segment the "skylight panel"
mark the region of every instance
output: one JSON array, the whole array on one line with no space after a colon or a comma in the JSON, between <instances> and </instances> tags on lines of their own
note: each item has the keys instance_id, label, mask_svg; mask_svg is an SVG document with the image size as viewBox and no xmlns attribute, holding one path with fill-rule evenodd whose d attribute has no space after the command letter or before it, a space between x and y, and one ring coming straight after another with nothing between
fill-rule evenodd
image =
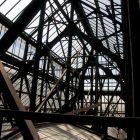
<instances>
[{"instance_id":1,"label":"skylight panel","mask_svg":"<svg viewBox=\"0 0 140 140\"><path fill-rule=\"evenodd\" d=\"M12 21L14 18L14 21L19 14L31 1L32 0L8 0L4 2L0 7L0 12L5 15L5 13L7 17Z\"/></svg>"}]
</instances>

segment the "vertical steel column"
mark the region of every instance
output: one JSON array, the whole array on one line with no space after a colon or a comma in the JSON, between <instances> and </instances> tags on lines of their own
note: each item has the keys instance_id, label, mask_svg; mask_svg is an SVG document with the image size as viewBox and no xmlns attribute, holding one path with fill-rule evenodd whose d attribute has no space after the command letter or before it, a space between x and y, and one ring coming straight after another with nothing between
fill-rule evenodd
<instances>
[{"instance_id":1,"label":"vertical steel column","mask_svg":"<svg viewBox=\"0 0 140 140\"><path fill-rule=\"evenodd\" d=\"M72 44L72 29L73 31L72 27L72 25L70 29L69 27L69 36L68 51L67 64L69 65L67 65L66 80L66 86L65 99L65 103L67 103L69 99L69 95L70 85L70 76L71 62L71 58ZM73 21L73 13L74 15L73 1L71 4L71 8L70 19L71 21L69 23L70 25Z\"/></svg>"},{"instance_id":2,"label":"vertical steel column","mask_svg":"<svg viewBox=\"0 0 140 140\"><path fill-rule=\"evenodd\" d=\"M123 20L124 38L124 46L126 65L125 71L126 75L125 74L126 82L126 115L132 117L140 117L139 104L139 82L139 72L140 70L138 64L139 66L139 60L138 62L139 54L139 49L138 49L140 45L140 4L139 0L134 0L136 1L130 0L125 0L127 1L122 1L123 11ZM128 129L128 140L138 140L140 139L140 135L139 133L140 125L139 127L130 129Z\"/></svg>"},{"instance_id":3,"label":"vertical steel column","mask_svg":"<svg viewBox=\"0 0 140 140\"><path fill-rule=\"evenodd\" d=\"M138 0L132 1L134 0L127 0L129 4L130 20L130 26L131 34L130 32L131 45L130 43L131 49L132 65L131 64L132 70L132 92L134 97L131 99L134 99L134 117L140 117L139 102L140 102L139 90L139 83L138 81L140 80L139 78L140 76L139 71L140 73L139 60L139 55L140 39L140 1ZM135 128L134 133L135 140L140 140L140 126Z\"/></svg>"},{"instance_id":4,"label":"vertical steel column","mask_svg":"<svg viewBox=\"0 0 140 140\"><path fill-rule=\"evenodd\" d=\"M38 80L39 64L40 59L41 55L41 46L42 40L43 30L44 20L45 14L45 10L46 4L44 4L44 6L43 4L41 8L40 19L38 29L37 45L38 47L36 48L36 52L35 56L34 65L33 77L32 82L31 94L30 99L30 109L31 111L35 111L36 102L37 86Z\"/></svg>"},{"instance_id":5,"label":"vertical steel column","mask_svg":"<svg viewBox=\"0 0 140 140\"><path fill-rule=\"evenodd\" d=\"M1 136L2 126L3 118L0 114L0 138L1 140Z\"/></svg>"},{"instance_id":6,"label":"vertical steel column","mask_svg":"<svg viewBox=\"0 0 140 140\"><path fill-rule=\"evenodd\" d=\"M82 55L83 59L83 67L85 65L85 61L86 51L85 53L86 48L84 46L83 49L83 57ZM83 106L84 104L84 94L83 94L82 93L81 100L81 108L85 107ZM81 88L82 92L84 93L84 79L83 80L81 84L82 85Z\"/></svg>"},{"instance_id":7,"label":"vertical steel column","mask_svg":"<svg viewBox=\"0 0 140 140\"><path fill-rule=\"evenodd\" d=\"M95 104L97 104L99 99L98 87L99 75L98 61L98 53L95 52ZM98 108L95 108L96 116L98 112Z\"/></svg>"},{"instance_id":8,"label":"vertical steel column","mask_svg":"<svg viewBox=\"0 0 140 140\"><path fill-rule=\"evenodd\" d=\"M89 56L90 61L91 65L90 69L91 67L91 74L90 81L91 85L90 94L90 105L92 105L93 101L93 82L94 80L93 75L94 77L93 72L93 67L94 69L93 65L95 65L92 63L96 63L92 61L94 61L93 56L93 50L92 48L90 55L92 56Z\"/></svg>"},{"instance_id":9,"label":"vertical steel column","mask_svg":"<svg viewBox=\"0 0 140 140\"><path fill-rule=\"evenodd\" d=\"M23 84L23 80L25 75L21 75L20 89L19 92L19 98L21 98L22 90ZM28 43L26 42L24 53L23 60L25 62L27 58L28 48Z\"/></svg>"},{"instance_id":10,"label":"vertical steel column","mask_svg":"<svg viewBox=\"0 0 140 140\"><path fill-rule=\"evenodd\" d=\"M43 69L42 74L41 83L40 96L40 105L42 101L43 91L44 87L45 75L46 63L47 57L45 55L44 57Z\"/></svg>"},{"instance_id":11,"label":"vertical steel column","mask_svg":"<svg viewBox=\"0 0 140 140\"><path fill-rule=\"evenodd\" d=\"M49 81L46 77L45 79L46 85L45 97L45 99L47 95L48 97L47 93L48 95L47 89L49 86L48 87L49 83ZM48 56L47 62L46 66L47 64L47 68L46 73L49 74L50 60ZM45 101L44 106L44 112L45 112L49 111L47 109L47 101ZM48 40L47 39L47 41L48 41Z\"/></svg>"},{"instance_id":12,"label":"vertical steel column","mask_svg":"<svg viewBox=\"0 0 140 140\"><path fill-rule=\"evenodd\" d=\"M72 34L70 30L69 33L69 40L68 51L67 64L68 64L67 67L66 80L66 86L65 99L66 104L69 99L69 95L70 83L70 76L71 62L71 57L72 43Z\"/></svg>"}]
</instances>

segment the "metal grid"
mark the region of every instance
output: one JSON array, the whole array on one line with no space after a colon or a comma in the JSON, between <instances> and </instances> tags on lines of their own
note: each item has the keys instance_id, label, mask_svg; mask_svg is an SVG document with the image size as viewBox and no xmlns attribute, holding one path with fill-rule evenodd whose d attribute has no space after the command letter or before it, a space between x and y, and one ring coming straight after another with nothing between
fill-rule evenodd
<instances>
[{"instance_id":1,"label":"metal grid","mask_svg":"<svg viewBox=\"0 0 140 140\"><path fill-rule=\"evenodd\" d=\"M125 90L124 86L126 81L125 76L124 39L122 26L122 4L121 0L82 0L78 1L70 0L43 0L43 3L36 0L34 2L29 0L25 2L24 0L1 0L0 5L0 46L6 46L5 48L1 47L0 50L2 55L0 59L1 59L17 93L23 104L28 111L37 111L49 113L71 113L75 111L78 114L83 115L87 114L92 109L92 115L103 116L125 117L125 104L126 100L125 95ZM4 104L1 102L2 108L5 108ZM98 105L95 107L91 107L94 105ZM77 111L81 109L83 111Z\"/></svg>"}]
</instances>

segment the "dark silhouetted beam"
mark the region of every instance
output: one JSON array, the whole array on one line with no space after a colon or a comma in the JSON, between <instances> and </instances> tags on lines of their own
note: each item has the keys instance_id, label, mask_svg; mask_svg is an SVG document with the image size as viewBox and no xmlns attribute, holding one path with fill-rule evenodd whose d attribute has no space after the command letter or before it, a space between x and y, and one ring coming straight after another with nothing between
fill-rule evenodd
<instances>
[{"instance_id":1,"label":"dark silhouetted beam","mask_svg":"<svg viewBox=\"0 0 140 140\"><path fill-rule=\"evenodd\" d=\"M116 95L114 96L119 96L123 93L120 91L115 91L117 92L111 91L98 91L98 94L108 96ZM84 91L84 95L89 95L89 91ZM95 93L97 92L93 91L93 95L97 94Z\"/></svg>"},{"instance_id":2,"label":"dark silhouetted beam","mask_svg":"<svg viewBox=\"0 0 140 140\"><path fill-rule=\"evenodd\" d=\"M122 1L123 13L123 28L124 34L123 32L124 42L125 61L126 59L125 68L125 76L126 82L125 89L127 94L126 99L126 115L129 116L136 117L140 117L139 102L140 104L139 96L139 92L140 86L138 80L139 82L139 70L140 72L139 62L140 54L139 54L140 38L140 1L138 0L132 1L134 0L129 0L125 1ZM128 140L133 140L131 139L138 140L140 139L140 126L139 126L135 128L137 129L128 129Z\"/></svg>"},{"instance_id":3,"label":"dark silhouetted beam","mask_svg":"<svg viewBox=\"0 0 140 140\"><path fill-rule=\"evenodd\" d=\"M29 112L20 111L8 110L0 110L1 116L6 117L13 117L13 118L17 116L22 116L24 119L29 120L37 120L39 122L47 122L64 123L75 124L88 125L95 124L109 126L114 127L116 126L125 128L126 127L136 127L140 125L140 117L106 117L97 116L89 115L73 115L55 114L56 113L52 114L43 113Z\"/></svg>"}]
</instances>

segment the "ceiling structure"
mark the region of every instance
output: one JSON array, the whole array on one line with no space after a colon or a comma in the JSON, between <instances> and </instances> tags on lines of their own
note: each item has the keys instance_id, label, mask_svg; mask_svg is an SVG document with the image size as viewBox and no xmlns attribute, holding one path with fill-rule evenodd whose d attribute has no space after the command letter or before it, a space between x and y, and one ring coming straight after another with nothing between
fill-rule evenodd
<instances>
[{"instance_id":1,"label":"ceiling structure","mask_svg":"<svg viewBox=\"0 0 140 140\"><path fill-rule=\"evenodd\" d=\"M53 114L60 113L65 116L70 115L82 115L80 116L90 115L108 117L126 117L126 107L128 99L126 96L126 86L127 82L126 73L126 57L124 21L124 3L120 0L47 0L36 0L32 1L16 0L0 0L0 58L3 65L1 63L1 93L0 104L2 110L15 110L37 112ZM9 137L15 134L18 129L14 129L18 126L20 128L24 138L26 139L26 133L32 139L36 139L30 133L34 130L32 122L27 122L22 118L1 118L1 133L10 131ZM109 125L95 125L91 124L87 129L91 129L107 137L108 136L107 131ZM19 125L20 120L22 120L21 124L26 126ZM35 119L34 123L38 123Z\"/></svg>"}]
</instances>

